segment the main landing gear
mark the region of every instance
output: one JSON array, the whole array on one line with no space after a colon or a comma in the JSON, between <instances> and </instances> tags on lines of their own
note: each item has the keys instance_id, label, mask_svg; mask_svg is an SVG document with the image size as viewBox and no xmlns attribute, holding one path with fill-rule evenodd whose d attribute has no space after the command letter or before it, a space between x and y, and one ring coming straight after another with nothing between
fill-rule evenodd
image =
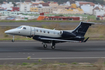
<instances>
[{"instance_id":1,"label":"main landing gear","mask_svg":"<svg viewBox=\"0 0 105 70\"><path fill-rule=\"evenodd\" d=\"M44 48L47 48L47 44L46 43L42 43Z\"/></svg>"},{"instance_id":2,"label":"main landing gear","mask_svg":"<svg viewBox=\"0 0 105 70\"><path fill-rule=\"evenodd\" d=\"M52 49L55 49L55 46L51 46Z\"/></svg>"},{"instance_id":3,"label":"main landing gear","mask_svg":"<svg viewBox=\"0 0 105 70\"><path fill-rule=\"evenodd\" d=\"M51 48L54 49L55 49L55 42L53 40L51 43Z\"/></svg>"},{"instance_id":4,"label":"main landing gear","mask_svg":"<svg viewBox=\"0 0 105 70\"><path fill-rule=\"evenodd\" d=\"M55 49L55 42L53 40L51 43L51 48L54 49ZM47 44L46 43L42 43L44 48L47 48Z\"/></svg>"}]
</instances>

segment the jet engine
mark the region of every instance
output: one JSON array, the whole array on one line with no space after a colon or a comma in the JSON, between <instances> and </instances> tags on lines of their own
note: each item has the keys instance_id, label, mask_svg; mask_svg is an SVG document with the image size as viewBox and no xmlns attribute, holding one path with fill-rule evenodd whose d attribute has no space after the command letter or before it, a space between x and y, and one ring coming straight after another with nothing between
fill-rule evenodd
<instances>
[{"instance_id":1,"label":"jet engine","mask_svg":"<svg viewBox=\"0 0 105 70\"><path fill-rule=\"evenodd\" d=\"M61 31L60 33L62 37L66 38L75 37L77 36L73 33L72 33L65 31Z\"/></svg>"}]
</instances>

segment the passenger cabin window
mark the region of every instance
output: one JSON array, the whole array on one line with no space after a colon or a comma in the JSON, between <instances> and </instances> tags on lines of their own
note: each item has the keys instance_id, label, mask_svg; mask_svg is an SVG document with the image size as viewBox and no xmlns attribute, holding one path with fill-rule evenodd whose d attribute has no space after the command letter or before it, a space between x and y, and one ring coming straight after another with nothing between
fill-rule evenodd
<instances>
[{"instance_id":1,"label":"passenger cabin window","mask_svg":"<svg viewBox=\"0 0 105 70\"><path fill-rule=\"evenodd\" d=\"M62 34L62 31L60 31L60 34Z\"/></svg>"},{"instance_id":2,"label":"passenger cabin window","mask_svg":"<svg viewBox=\"0 0 105 70\"><path fill-rule=\"evenodd\" d=\"M36 30L37 32L39 31L37 30Z\"/></svg>"},{"instance_id":3,"label":"passenger cabin window","mask_svg":"<svg viewBox=\"0 0 105 70\"><path fill-rule=\"evenodd\" d=\"M44 32L45 34L45 31Z\"/></svg>"},{"instance_id":4,"label":"passenger cabin window","mask_svg":"<svg viewBox=\"0 0 105 70\"><path fill-rule=\"evenodd\" d=\"M49 35L49 30L48 33Z\"/></svg>"}]
</instances>

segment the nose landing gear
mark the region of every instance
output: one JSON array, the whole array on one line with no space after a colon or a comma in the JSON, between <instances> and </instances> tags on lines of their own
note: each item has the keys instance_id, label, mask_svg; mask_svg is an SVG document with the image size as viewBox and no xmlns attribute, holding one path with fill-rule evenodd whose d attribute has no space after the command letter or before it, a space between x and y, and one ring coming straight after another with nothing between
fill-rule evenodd
<instances>
[{"instance_id":1,"label":"nose landing gear","mask_svg":"<svg viewBox=\"0 0 105 70\"><path fill-rule=\"evenodd\" d=\"M14 35L12 41L13 43L14 41Z\"/></svg>"}]
</instances>

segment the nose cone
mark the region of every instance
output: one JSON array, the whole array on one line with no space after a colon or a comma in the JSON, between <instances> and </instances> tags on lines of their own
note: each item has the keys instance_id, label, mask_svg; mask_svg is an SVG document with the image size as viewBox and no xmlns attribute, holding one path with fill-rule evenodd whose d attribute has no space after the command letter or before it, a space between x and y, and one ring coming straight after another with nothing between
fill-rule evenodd
<instances>
[{"instance_id":1,"label":"nose cone","mask_svg":"<svg viewBox=\"0 0 105 70\"><path fill-rule=\"evenodd\" d=\"M4 32L7 34L12 33L8 30Z\"/></svg>"},{"instance_id":2,"label":"nose cone","mask_svg":"<svg viewBox=\"0 0 105 70\"><path fill-rule=\"evenodd\" d=\"M4 32L7 34L13 34L15 32L12 30L8 30Z\"/></svg>"},{"instance_id":3,"label":"nose cone","mask_svg":"<svg viewBox=\"0 0 105 70\"><path fill-rule=\"evenodd\" d=\"M5 31L6 34L14 35L17 34L17 30L16 29L13 29Z\"/></svg>"}]
</instances>

